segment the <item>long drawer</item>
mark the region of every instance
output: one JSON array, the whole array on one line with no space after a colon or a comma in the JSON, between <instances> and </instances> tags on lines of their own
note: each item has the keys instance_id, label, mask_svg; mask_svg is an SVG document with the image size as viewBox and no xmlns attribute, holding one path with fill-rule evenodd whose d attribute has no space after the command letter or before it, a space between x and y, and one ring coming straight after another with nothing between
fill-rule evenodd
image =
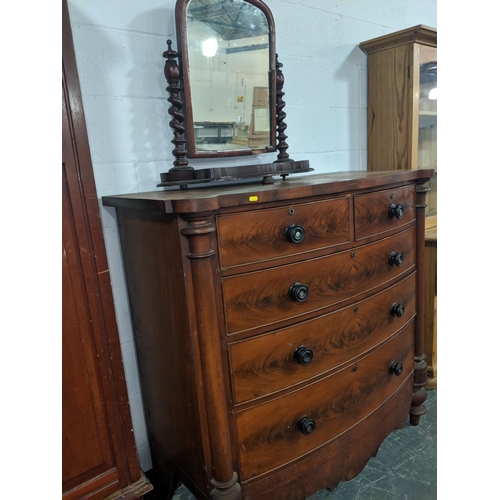
<instances>
[{"instance_id":1,"label":"long drawer","mask_svg":"<svg viewBox=\"0 0 500 500\"><path fill-rule=\"evenodd\" d=\"M332 313L282 329L234 343L229 344L234 402L237 404L267 395L300 383L340 366L376 347L404 326L415 314L415 274L413 273L395 286L353 305Z\"/></svg>"},{"instance_id":2,"label":"long drawer","mask_svg":"<svg viewBox=\"0 0 500 500\"><path fill-rule=\"evenodd\" d=\"M412 228L385 239L350 250L302 262L250 273L224 278L222 282L225 306L226 324L227 332L230 334L272 324L332 305L354 297L385 283L409 270L415 263L415 228Z\"/></svg>"},{"instance_id":3,"label":"long drawer","mask_svg":"<svg viewBox=\"0 0 500 500\"><path fill-rule=\"evenodd\" d=\"M413 348L414 322L411 322L394 338L370 354L330 376L308 386L279 398L240 412L235 415L238 436L241 479L246 480L264 473L294 460L334 439L365 418L391 396L413 372Z\"/></svg>"},{"instance_id":4,"label":"long drawer","mask_svg":"<svg viewBox=\"0 0 500 500\"><path fill-rule=\"evenodd\" d=\"M220 262L222 269L244 264L252 263L289 255L293 255L350 242L349 217L349 196L335 199L316 202L293 204L277 208L257 210L236 214L222 215L217 217L217 226Z\"/></svg>"}]
</instances>

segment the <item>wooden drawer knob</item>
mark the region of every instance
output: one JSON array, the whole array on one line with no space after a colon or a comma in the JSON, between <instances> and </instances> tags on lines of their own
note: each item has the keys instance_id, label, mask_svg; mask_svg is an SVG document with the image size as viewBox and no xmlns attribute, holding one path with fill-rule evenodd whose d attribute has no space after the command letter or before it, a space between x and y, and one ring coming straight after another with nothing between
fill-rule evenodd
<instances>
[{"instance_id":1,"label":"wooden drawer knob","mask_svg":"<svg viewBox=\"0 0 500 500\"><path fill-rule=\"evenodd\" d=\"M295 243L297 244L303 241L305 236L305 230L302 226L294 224L288 226L285 230L285 236L288 242Z\"/></svg>"},{"instance_id":2,"label":"wooden drawer knob","mask_svg":"<svg viewBox=\"0 0 500 500\"><path fill-rule=\"evenodd\" d=\"M389 208L389 216L392 218L397 217L395 218L400 219L402 218L404 213L404 209L403 205L399 204L391 204Z\"/></svg>"},{"instance_id":3,"label":"wooden drawer knob","mask_svg":"<svg viewBox=\"0 0 500 500\"><path fill-rule=\"evenodd\" d=\"M299 420L298 425L299 430L305 435L309 435L314 431L315 427L315 422L313 419L309 418L306 415Z\"/></svg>"},{"instance_id":4,"label":"wooden drawer knob","mask_svg":"<svg viewBox=\"0 0 500 500\"><path fill-rule=\"evenodd\" d=\"M298 282L293 284L290 288L290 295L292 299L299 302L303 302L307 299L309 294L309 290L307 286Z\"/></svg>"},{"instance_id":5,"label":"wooden drawer knob","mask_svg":"<svg viewBox=\"0 0 500 500\"><path fill-rule=\"evenodd\" d=\"M391 265L395 265L399 267L403 264L403 254L400 252L391 252L389 262Z\"/></svg>"},{"instance_id":6,"label":"wooden drawer knob","mask_svg":"<svg viewBox=\"0 0 500 500\"><path fill-rule=\"evenodd\" d=\"M303 345L299 345L294 352L294 358L298 363L303 365L307 365L311 363L313 358L313 351Z\"/></svg>"},{"instance_id":7,"label":"wooden drawer knob","mask_svg":"<svg viewBox=\"0 0 500 500\"><path fill-rule=\"evenodd\" d=\"M399 376L402 374L403 370L403 364L401 363L397 363L393 361L390 366L389 371L392 374L396 374L394 375Z\"/></svg>"},{"instance_id":8,"label":"wooden drawer knob","mask_svg":"<svg viewBox=\"0 0 500 500\"><path fill-rule=\"evenodd\" d=\"M392 305L392 311L391 309L392 314L400 318L404 315L405 309L405 307L403 303L397 304L396 303Z\"/></svg>"}]
</instances>

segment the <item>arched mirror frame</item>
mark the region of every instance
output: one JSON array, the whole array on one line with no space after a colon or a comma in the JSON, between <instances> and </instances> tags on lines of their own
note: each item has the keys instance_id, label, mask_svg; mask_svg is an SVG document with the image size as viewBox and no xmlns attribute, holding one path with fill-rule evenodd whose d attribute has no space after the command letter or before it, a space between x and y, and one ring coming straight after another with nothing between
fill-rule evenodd
<instances>
[{"instance_id":1,"label":"arched mirror frame","mask_svg":"<svg viewBox=\"0 0 500 500\"><path fill-rule=\"evenodd\" d=\"M261 0L244 0L245 3L253 5L264 13L269 27L269 101L270 119L270 143L267 147L255 149L243 149L208 151L196 151L191 87L189 65L187 23L187 8L190 0L177 0L175 9L177 40L179 55L179 64L181 76L181 93L183 104L183 111L185 123L185 130L184 135L186 140L187 158L201 158L243 156L251 155L257 153L276 152L276 146L276 43L274 19L268 6Z\"/></svg>"}]
</instances>

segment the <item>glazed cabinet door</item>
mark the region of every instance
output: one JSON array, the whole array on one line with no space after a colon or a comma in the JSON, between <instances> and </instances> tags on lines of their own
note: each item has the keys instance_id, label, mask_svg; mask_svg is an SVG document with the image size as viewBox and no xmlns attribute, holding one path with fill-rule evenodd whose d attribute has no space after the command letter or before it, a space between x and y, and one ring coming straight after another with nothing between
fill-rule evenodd
<instances>
[{"instance_id":1,"label":"glazed cabinet door","mask_svg":"<svg viewBox=\"0 0 500 500\"><path fill-rule=\"evenodd\" d=\"M427 197L426 217L437 217L437 101L437 51L436 47L418 46L418 65L417 70L419 95L418 102L418 126L416 123L416 130L418 130L417 146L417 161L415 162L418 168L422 169L426 169L430 168L434 169L434 174L429 183L430 191Z\"/></svg>"}]
</instances>

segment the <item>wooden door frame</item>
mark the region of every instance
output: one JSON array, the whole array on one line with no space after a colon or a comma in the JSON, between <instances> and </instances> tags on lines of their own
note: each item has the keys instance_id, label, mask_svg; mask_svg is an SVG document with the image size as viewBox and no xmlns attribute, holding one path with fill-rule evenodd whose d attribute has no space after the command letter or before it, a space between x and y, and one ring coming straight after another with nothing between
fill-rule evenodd
<instances>
[{"instance_id":1,"label":"wooden door frame","mask_svg":"<svg viewBox=\"0 0 500 500\"><path fill-rule=\"evenodd\" d=\"M72 36L67 0L62 0L62 70L63 100L67 113L70 144L62 142L71 156L71 165L66 167L68 188L72 213L77 236L91 320L93 325L95 342L106 409L109 420L110 432L120 489L127 489L126 498L137 498L152 488L140 469L136 450L116 318L100 213L92 164Z\"/></svg>"}]
</instances>

